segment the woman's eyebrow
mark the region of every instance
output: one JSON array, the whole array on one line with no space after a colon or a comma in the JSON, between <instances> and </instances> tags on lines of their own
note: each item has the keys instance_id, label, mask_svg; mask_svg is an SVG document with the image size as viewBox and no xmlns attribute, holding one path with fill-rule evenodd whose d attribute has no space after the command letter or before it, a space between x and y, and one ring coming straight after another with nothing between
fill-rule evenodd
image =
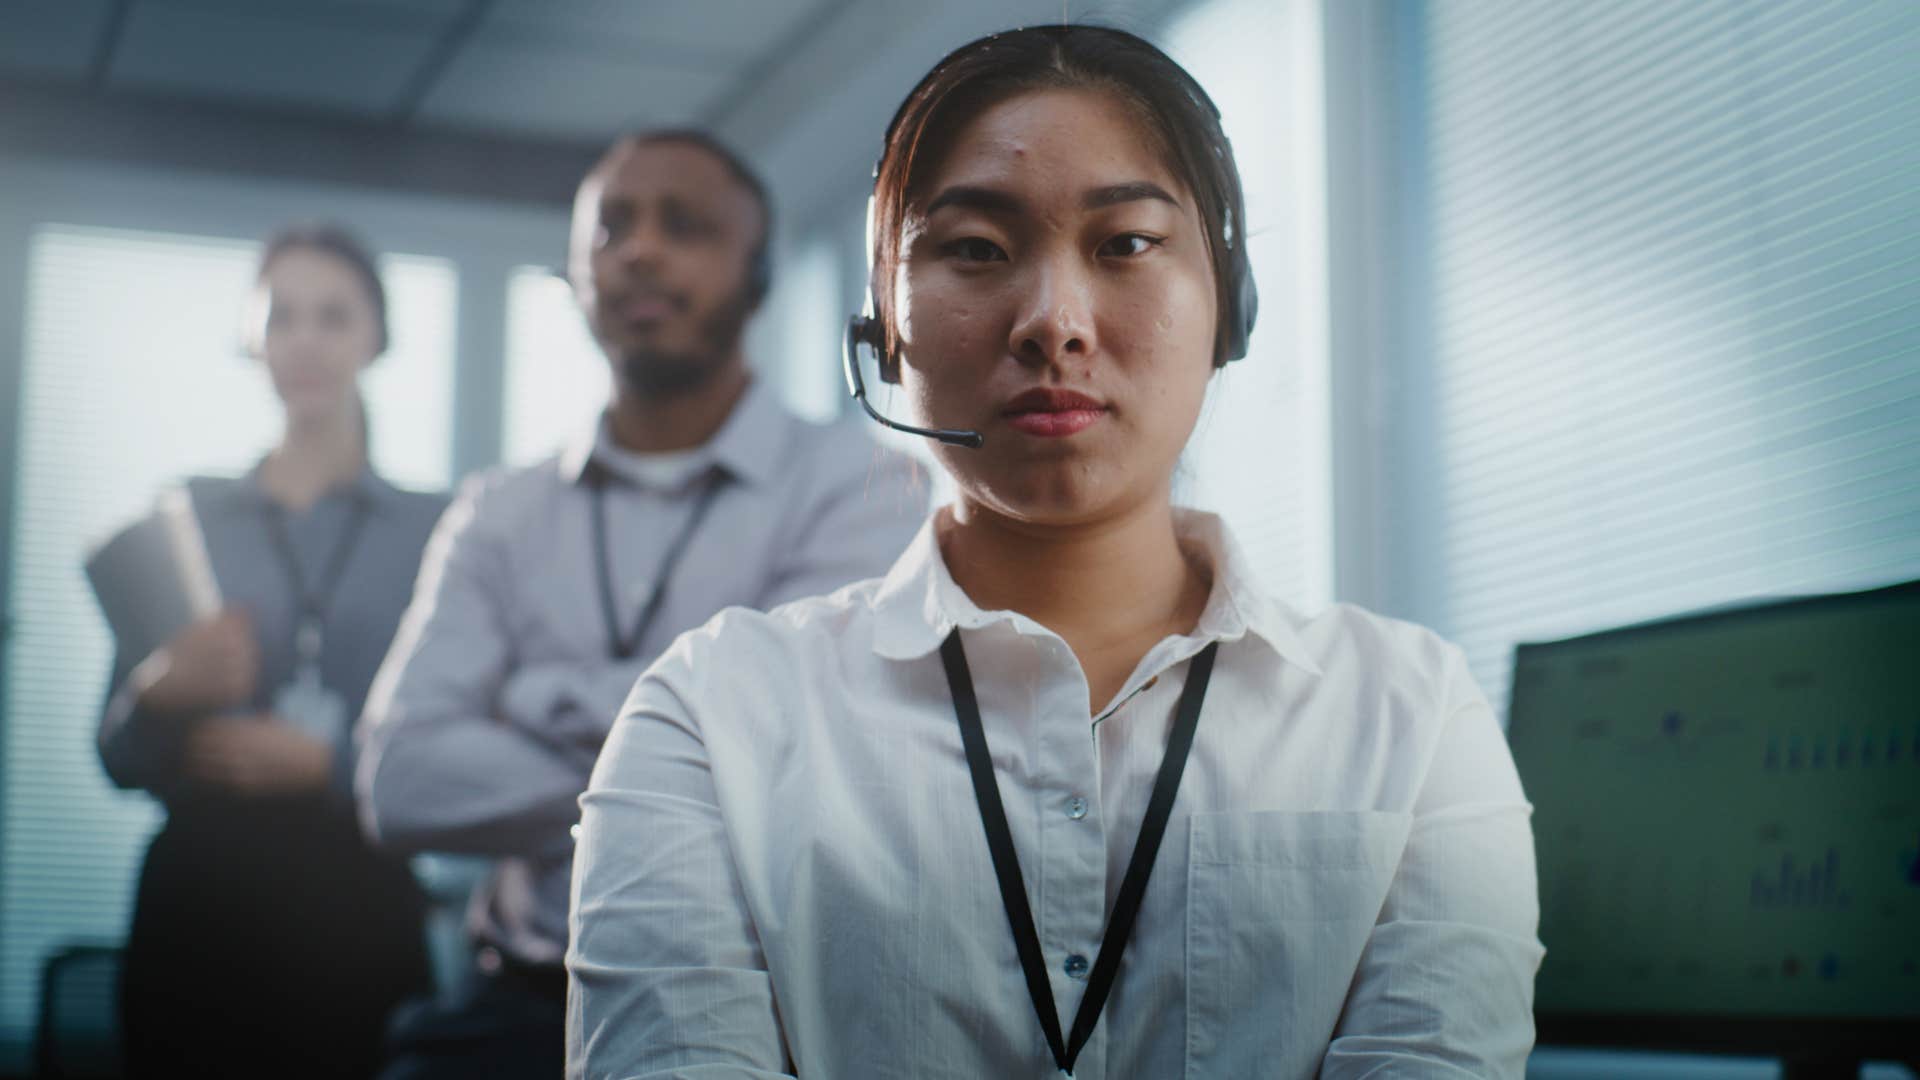
<instances>
[{"instance_id":1,"label":"woman's eyebrow","mask_svg":"<svg viewBox=\"0 0 1920 1080\"><path fill-rule=\"evenodd\" d=\"M946 207L971 209L989 213L1018 214L1024 210L1024 203L1017 195L1001 189L971 185L954 185L943 190L929 202L923 212L927 217ZM1080 198L1083 208L1093 210L1138 200L1158 200L1177 207L1181 205L1178 199L1162 187L1149 181L1139 180L1090 189Z\"/></svg>"},{"instance_id":2,"label":"woman's eyebrow","mask_svg":"<svg viewBox=\"0 0 1920 1080\"><path fill-rule=\"evenodd\" d=\"M1082 197L1082 204L1084 209L1100 209L1127 202L1150 199L1163 201L1176 207L1180 206L1179 200L1163 188L1149 181L1132 181L1089 190Z\"/></svg>"},{"instance_id":3,"label":"woman's eyebrow","mask_svg":"<svg viewBox=\"0 0 1920 1080\"><path fill-rule=\"evenodd\" d=\"M1018 197L1004 190L970 185L954 185L945 189L928 203L924 213L927 217L946 207L972 209L991 213L1014 214L1020 213L1024 205Z\"/></svg>"}]
</instances>

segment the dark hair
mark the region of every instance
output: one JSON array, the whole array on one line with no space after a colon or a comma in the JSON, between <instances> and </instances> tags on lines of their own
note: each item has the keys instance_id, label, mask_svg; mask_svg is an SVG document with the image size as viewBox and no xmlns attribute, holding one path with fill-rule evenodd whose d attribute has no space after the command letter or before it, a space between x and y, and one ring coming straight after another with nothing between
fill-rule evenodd
<instances>
[{"instance_id":1,"label":"dark hair","mask_svg":"<svg viewBox=\"0 0 1920 1080\"><path fill-rule=\"evenodd\" d=\"M1153 44L1122 30L1090 25L1042 25L990 35L959 47L938 63L907 96L889 126L875 174L872 235L873 303L884 334L884 357L894 354L899 341L890 285L899 267L898 249L907 214L928 171L937 167L954 138L968 122L991 106L1028 91L1052 88L1087 88L1116 94L1137 111L1168 165L1195 198L1215 279L1218 317L1214 363L1221 364L1243 352L1252 313L1252 288L1244 247L1244 208L1241 181L1215 105L1193 77Z\"/></svg>"},{"instance_id":2,"label":"dark hair","mask_svg":"<svg viewBox=\"0 0 1920 1080\"><path fill-rule=\"evenodd\" d=\"M386 293L373 256L352 232L337 224L318 222L285 226L270 236L263 249L256 274L256 281L263 280L274 261L282 255L293 250L315 251L335 258L348 266L364 287L373 309L377 340L375 354L385 353L390 343Z\"/></svg>"},{"instance_id":3,"label":"dark hair","mask_svg":"<svg viewBox=\"0 0 1920 1080\"><path fill-rule=\"evenodd\" d=\"M749 254L748 287L752 302L756 304L763 298L771 284L771 246L774 224L773 204L767 187L744 159L713 135L697 128L662 128L627 134L617 140L609 151L607 157L623 147L668 144L688 145L703 151L718 160L755 201L761 216L761 227L756 243Z\"/></svg>"}]
</instances>

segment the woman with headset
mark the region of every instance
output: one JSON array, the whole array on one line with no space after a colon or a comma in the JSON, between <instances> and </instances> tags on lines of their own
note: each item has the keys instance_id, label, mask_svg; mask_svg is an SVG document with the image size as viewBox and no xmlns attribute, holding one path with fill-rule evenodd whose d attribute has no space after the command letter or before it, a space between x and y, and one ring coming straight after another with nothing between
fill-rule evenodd
<instances>
[{"instance_id":1,"label":"woman with headset","mask_svg":"<svg viewBox=\"0 0 1920 1080\"><path fill-rule=\"evenodd\" d=\"M938 453L958 487L886 577L762 614L731 610L678 642L635 687L585 794L574 889L569 1074L782 1076L1180 1076L1520 1076L1532 1041L1531 982L1541 955L1528 809L1498 725L1458 650L1427 631L1343 605L1309 617L1262 593L1220 519L1171 505L1170 482L1214 369L1244 353L1254 311L1238 176L1214 107L1192 77L1147 42L1114 29L1050 26L993 35L949 54L909 95L887 133L873 198L873 313L852 328L915 409Z\"/></svg>"},{"instance_id":2,"label":"woman with headset","mask_svg":"<svg viewBox=\"0 0 1920 1080\"><path fill-rule=\"evenodd\" d=\"M371 470L359 377L387 346L385 293L371 256L351 235L331 226L287 228L267 242L258 269L248 344L270 379L285 417L280 442L243 479L193 478L184 488L224 608L183 628L148 656L119 654L98 741L103 763L117 785L151 791L168 812L142 867L121 987L127 1069L132 1076L370 1076L389 1013L403 997L427 989L422 899L404 862L372 851L359 834L351 800L351 723L394 633L443 498L399 490ZM168 512L157 511L110 540L95 563L126 559L167 544Z\"/></svg>"}]
</instances>

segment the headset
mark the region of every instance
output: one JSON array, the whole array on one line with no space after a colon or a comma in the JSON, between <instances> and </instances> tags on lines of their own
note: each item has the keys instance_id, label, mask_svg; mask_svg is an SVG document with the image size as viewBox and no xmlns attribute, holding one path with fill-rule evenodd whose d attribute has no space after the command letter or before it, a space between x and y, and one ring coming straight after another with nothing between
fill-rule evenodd
<instances>
[{"instance_id":1,"label":"headset","mask_svg":"<svg viewBox=\"0 0 1920 1080\"><path fill-rule=\"evenodd\" d=\"M878 412L868 400L858 352L862 344L873 350L882 381L898 383L898 359L888 350L886 330L877 316L879 283L874 280L875 217L877 185L899 123L927 85L953 60L1009 34L1041 32L1063 37L1068 33L1107 35L1139 42L1135 36L1113 28L1081 25L1028 28L990 35L958 48L941 60L907 95L887 126L880 155L873 168L875 191L868 196L865 228L868 287L862 312L850 317L843 345L843 369L849 393L870 418L888 428L978 450L985 442L978 431L925 428L898 422ZM1258 297L1247 253L1244 223L1233 220L1231 207L1225 210L1229 217L1225 225L1225 287L1214 367L1219 368L1246 355L1258 308ZM1220 113L1212 99L1191 75L1170 60L1184 91L1203 106L1218 128ZM1221 132L1221 145L1229 145Z\"/></svg>"},{"instance_id":2,"label":"headset","mask_svg":"<svg viewBox=\"0 0 1920 1080\"><path fill-rule=\"evenodd\" d=\"M772 224L770 219L763 230L763 235L750 256L744 284L744 291L749 309L757 309L769 294L772 281L772 266L770 233Z\"/></svg>"}]
</instances>

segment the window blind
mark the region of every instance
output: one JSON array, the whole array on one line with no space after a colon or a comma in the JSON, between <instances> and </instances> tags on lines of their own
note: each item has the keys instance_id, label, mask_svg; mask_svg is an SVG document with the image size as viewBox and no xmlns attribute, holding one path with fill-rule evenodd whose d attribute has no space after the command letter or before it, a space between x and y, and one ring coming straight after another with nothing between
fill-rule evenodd
<instances>
[{"instance_id":1,"label":"window blind","mask_svg":"<svg viewBox=\"0 0 1920 1080\"><path fill-rule=\"evenodd\" d=\"M1246 204L1245 241L1261 300L1248 355L1217 373L1176 481L1175 501L1223 515L1265 588L1308 612L1330 603L1333 577L1327 301L1326 162L1319 5L1305 0L1207 0L1178 15L1160 39L1171 55L1199 77L1218 107L1242 178Z\"/></svg>"},{"instance_id":2,"label":"window blind","mask_svg":"<svg viewBox=\"0 0 1920 1080\"><path fill-rule=\"evenodd\" d=\"M6 642L4 811L0 826L0 1071L25 1066L36 1017L39 973L48 954L73 941L119 941L126 932L137 866L161 813L147 795L113 790L98 762L93 738L111 662L111 642L80 568L87 549L150 508L160 487L191 473L237 474L250 467L278 435L278 408L266 378L238 349L241 315L259 250L255 244L209 238L48 225L36 231L30 245L11 573L12 627ZM402 485L442 489L448 482L456 279L452 264L436 258L394 256L381 263L391 305L393 348L365 378L375 466Z\"/></svg>"},{"instance_id":3,"label":"window blind","mask_svg":"<svg viewBox=\"0 0 1920 1080\"><path fill-rule=\"evenodd\" d=\"M545 266L519 266L510 273L507 292L506 388L502 448L505 464L529 465L568 444L588 428L606 405L610 391L608 362L595 342L566 280Z\"/></svg>"},{"instance_id":4,"label":"window blind","mask_svg":"<svg viewBox=\"0 0 1920 1080\"><path fill-rule=\"evenodd\" d=\"M1397 487L1409 516L1392 541L1401 573L1422 583L1414 615L1461 643L1489 696L1504 706L1513 643L1573 634L1755 596L1836 590L1920 576L1920 63L1920 6L1901 0L1782 4L1721 0L1592 4L1555 2L1439 4L1401 9L1415 44L1405 105L1416 118L1411 177L1413 263L1425 277L1412 318Z\"/></svg>"}]
</instances>

